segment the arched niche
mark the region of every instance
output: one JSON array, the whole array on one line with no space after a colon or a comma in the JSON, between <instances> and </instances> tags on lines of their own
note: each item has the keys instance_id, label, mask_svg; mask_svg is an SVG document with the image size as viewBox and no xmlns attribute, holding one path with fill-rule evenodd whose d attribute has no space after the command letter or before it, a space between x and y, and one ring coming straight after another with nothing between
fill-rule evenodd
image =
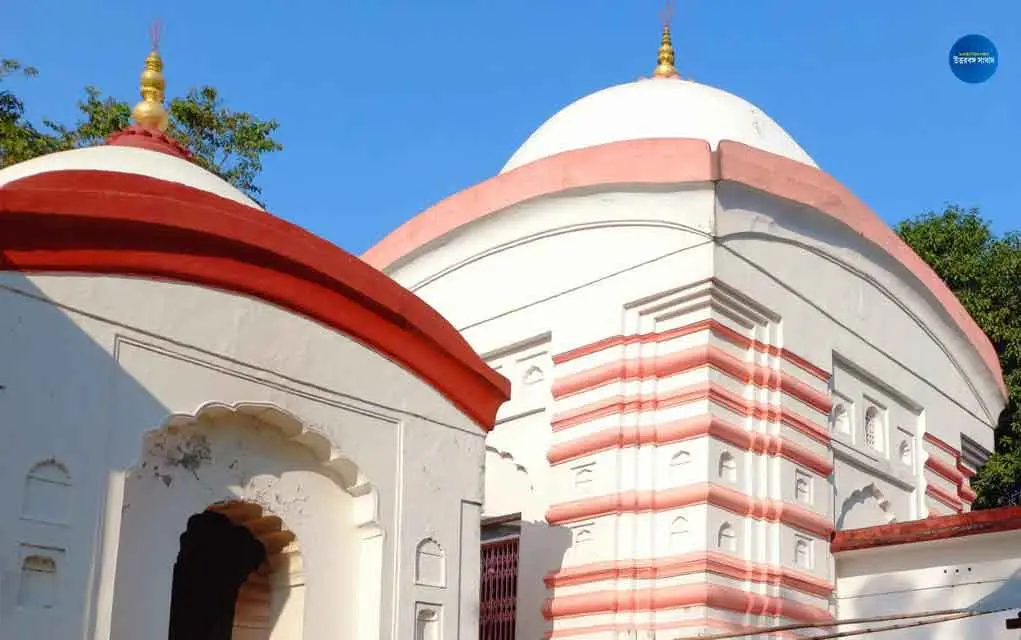
<instances>
[{"instance_id":1,"label":"arched niche","mask_svg":"<svg viewBox=\"0 0 1021 640\"><path fill-rule=\"evenodd\" d=\"M673 454L670 459L670 467L681 468L691 463L691 453L684 449L680 449Z\"/></svg>"},{"instance_id":2,"label":"arched niche","mask_svg":"<svg viewBox=\"0 0 1021 640\"><path fill-rule=\"evenodd\" d=\"M906 440L902 440L898 448L898 456L902 464L911 466L913 462L913 448L910 440L904 439Z\"/></svg>"},{"instance_id":3,"label":"arched niche","mask_svg":"<svg viewBox=\"0 0 1021 640\"><path fill-rule=\"evenodd\" d=\"M670 553L675 554L681 554L689 551L691 545L690 536L690 527L688 519L682 515L674 518L670 525L668 543Z\"/></svg>"},{"instance_id":4,"label":"arched niche","mask_svg":"<svg viewBox=\"0 0 1021 640\"><path fill-rule=\"evenodd\" d=\"M671 484L676 485L682 485L693 481L692 455L687 449L679 449L672 454L668 461L668 477Z\"/></svg>"},{"instance_id":5,"label":"arched niche","mask_svg":"<svg viewBox=\"0 0 1021 640\"><path fill-rule=\"evenodd\" d=\"M720 527L717 534L717 544L718 548L726 552L732 553L737 551L737 534L733 526L729 523L725 522Z\"/></svg>"},{"instance_id":6,"label":"arched niche","mask_svg":"<svg viewBox=\"0 0 1021 640\"><path fill-rule=\"evenodd\" d=\"M20 574L17 586L17 606L22 610L43 609L51 609L58 604L59 568L58 559L61 554L60 550L40 549L34 549L23 557L20 569Z\"/></svg>"},{"instance_id":7,"label":"arched niche","mask_svg":"<svg viewBox=\"0 0 1021 640\"><path fill-rule=\"evenodd\" d=\"M812 557L812 542L806 538L800 536L796 536L794 553L796 566L803 569L811 569L813 564Z\"/></svg>"},{"instance_id":8,"label":"arched niche","mask_svg":"<svg viewBox=\"0 0 1021 640\"><path fill-rule=\"evenodd\" d=\"M737 483L737 461L732 453L724 451L720 456L718 463L718 476L720 479L730 483Z\"/></svg>"},{"instance_id":9,"label":"arched niche","mask_svg":"<svg viewBox=\"0 0 1021 640\"><path fill-rule=\"evenodd\" d=\"M833 407L831 415L831 419L833 430L840 433L851 434L851 422L850 411L848 407L842 403L836 403Z\"/></svg>"},{"instance_id":10,"label":"arched niche","mask_svg":"<svg viewBox=\"0 0 1021 640\"><path fill-rule=\"evenodd\" d=\"M112 637L143 637L153 628L167 628L173 568L180 544L178 538L189 517L219 504L242 503L263 510L261 518L278 519L284 529L296 535L301 548L304 611L288 615L319 628L332 628L343 636L372 638L378 636L382 599L383 544L376 491L355 462L340 453L327 434L311 429L298 417L273 405L261 403L207 404L191 414L172 414L162 426L145 434L139 463L124 473L120 492L107 510L111 524L105 551L117 559L104 568L101 584L114 585L98 599L109 604L108 622Z\"/></svg>"},{"instance_id":11,"label":"arched niche","mask_svg":"<svg viewBox=\"0 0 1021 640\"><path fill-rule=\"evenodd\" d=\"M440 640L442 631L441 627L442 619L442 608L438 605L428 605L418 604L415 619L415 636L414 640Z\"/></svg>"},{"instance_id":12,"label":"arched niche","mask_svg":"<svg viewBox=\"0 0 1021 640\"><path fill-rule=\"evenodd\" d=\"M25 476L21 505L21 518L29 520L33 520L57 524L67 524L71 498L71 476L66 466L54 458L35 463Z\"/></svg>"},{"instance_id":13,"label":"arched niche","mask_svg":"<svg viewBox=\"0 0 1021 640\"><path fill-rule=\"evenodd\" d=\"M863 428L864 435L863 439L866 446L877 451L883 451L883 431L882 416L880 410L873 406L871 406L866 409Z\"/></svg>"},{"instance_id":14,"label":"arched niche","mask_svg":"<svg viewBox=\"0 0 1021 640\"><path fill-rule=\"evenodd\" d=\"M535 364L526 369L522 376L522 381L524 385L533 385L543 381L545 376L541 368Z\"/></svg>"},{"instance_id":15,"label":"arched niche","mask_svg":"<svg viewBox=\"0 0 1021 640\"><path fill-rule=\"evenodd\" d=\"M441 588L446 586L446 558L444 550L440 544L433 538L426 538L419 542L416 548L415 578L417 584L421 585Z\"/></svg>"}]
</instances>

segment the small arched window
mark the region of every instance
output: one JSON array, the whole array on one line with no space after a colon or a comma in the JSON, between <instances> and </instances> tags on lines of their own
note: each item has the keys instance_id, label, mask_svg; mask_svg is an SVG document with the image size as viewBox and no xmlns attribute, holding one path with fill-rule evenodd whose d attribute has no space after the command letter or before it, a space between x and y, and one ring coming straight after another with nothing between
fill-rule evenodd
<instances>
[{"instance_id":1,"label":"small arched window","mask_svg":"<svg viewBox=\"0 0 1021 640\"><path fill-rule=\"evenodd\" d=\"M797 501L808 504L812 502L811 487L811 480L808 475L801 471L797 471L795 475L795 497Z\"/></svg>"},{"instance_id":2,"label":"small arched window","mask_svg":"<svg viewBox=\"0 0 1021 640\"><path fill-rule=\"evenodd\" d=\"M594 474L590 464L586 466L576 469L574 475L574 480L575 488L583 492L588 493L590 490Z\"/></svg>"},{"instance_id":3,"label":"small arched window","mask_svg":"<svg viewBox=\"0 0 1021 640\"><path fill-rule=\"evenodd\" d=\"M680 467L689 464L691 460L691 453L683 449L676 452L670 459L670 465L673 467Z\"/></svg>"},{"instance_id":4,"label":"small arched window","mask_svg":"<svg viewBox=\"0 0 1021 640\"><path fill-rule=\"evenodd\" d=\"M57 565L54 558L44 555L29 555L23 561L17 595L18 606L25 608L40 609L49 609L55 606L57 590Z\"/></svg>"},{"instance_id":5,"label":"small arched window","mask_svg":"<svg viewBox=\"0 0 1021 640\"><path fill-rule=\"evenodd\" d=\"M26 476L22 501L22 518L65 524L68 520L68 511L70 504L71 477L66 468L54 459L35 464Z\"/></svg>"},{"instance_id":6,"label":"small arched window","mask_svg":"<svg viewBox=\"0 0 1021 640\"><path fill-rule=\"evenodd\" d=\"M445 553L441 545L435 540L431 538L425 538L417 544L415 572L417 584L440 587L445 586Z\"/></svg>"},{"instance_id":7,"label":"small arched window","mask_svg":"<svg viewBox=\"0 0 1021 640\"><path fill-rule=\"evenodd\" d=\"M736 533L732 525L725 523L720 528L718 534L718 547L723 550L729 552L735 552L737 547Z\"/></svg>"},{"instance_id":8,"label":"small arched window","mask_svg":"<svg viewBox=\"0 0 1021 640\"><path fill-rule=\"evenodd\" d=\"M688 519L683 516L679 516L673 520L670 527L669 544L671 552L676 553L682 553L688 551L689 541L688 542L689 526Z\"/></svg>"},{"instance_id":9,"label":"small arched window","mask_svg":"<svg viewBox=\"0 0 1021 640\"><path fill-rule=\"evenodd\" d=\"M669 462L669 471L668 476L673 484L680 485L690 481L689 475L691 472L691 454L686 450L681 449L672 455Z\"/></svg>"},{"instance_id":10,"label":"small arched window","mask_svg":"<svg viewBox=\"0 0 1021 640\"><path fill-rule=\"evenodd\" d=\"M439 640L440 626L440 614L437 609L430 607L424 607L417 612L416 619L416 627L415 640Z\"/></svg>"},{"instance_id":11,"label":"small arched window","mask_svg":"<svg viewBox=\"0 0 1021 640\"><path fill-rule=\"evenodd\" d=\"M795 561L797 566L801 568L810 569L812 564L811 549L811 543L806 539L800 537L796 540L795 547Z\"/></svg>"},{"instance_id":12,"label":"small arched window","mask_svg":"<svg viewBox=\"0 0 1021 640\"><path fill-rule=\"evenodd\" d=\"M728 452L725 452L720 455L718 474L720 478L729 482L737 482L737 462L732 454Z\"/></svg>"},{"instance_id":13,"label":"small arched window","mask_svg":"<svg viewBox=\"0 0 1021 640\"><path fill-rule=\"evenodd\" d=\"M905 440L900 443L898 454L903 464L908 465L912 465L912 449L910 441Z\"/></svg>"},{"instance_id":14,"label":"small arched window","mask_svg":"<svg viewBox=\"0 0 1021 640\"><path fill-rule=\"evenodd\" d=\"M848 408L843 404L834 404L831 418L832 426L835 431L843 433L850 433L850 418Z\"/></svg>"}]
</instances>

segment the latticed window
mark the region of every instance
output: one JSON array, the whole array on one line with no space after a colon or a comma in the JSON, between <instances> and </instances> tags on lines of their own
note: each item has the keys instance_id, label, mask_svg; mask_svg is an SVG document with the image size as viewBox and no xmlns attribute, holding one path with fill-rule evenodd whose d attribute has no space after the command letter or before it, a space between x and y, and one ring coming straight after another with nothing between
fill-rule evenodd
<instances>
[{"instance_id":1,"label":"latticed window","mask_svg":"<svg viewBox=\"0 0 1021 640\"><path fill-rule=\"evenodd\" d=\"M514 640L516 615L519 539L515 537L482 544L481 550L480 627L479 640Z\"/></svg>"},{"instance_id":2,"label":"latticed window","mask_svg":"<svg viewBox=\"0 0 1021 640\"><path fill-rule=\"evenodd\" d=\"M878 432L879 428L879 415L878 410L874 407L870 407L866 412L865 418L864 433L865 442L868 447L878 450L880 446L879 436Z\"/></svg>"}]
</instances>

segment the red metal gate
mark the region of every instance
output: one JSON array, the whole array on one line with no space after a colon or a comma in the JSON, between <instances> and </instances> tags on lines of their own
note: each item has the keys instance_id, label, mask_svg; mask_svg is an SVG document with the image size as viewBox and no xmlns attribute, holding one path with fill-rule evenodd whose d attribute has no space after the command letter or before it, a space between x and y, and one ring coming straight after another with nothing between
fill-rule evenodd
<instances>
[{"instance_id":1,"label":"red metal gate","mask_svg":"<svg viewBox=\"0 0 1021 640\"><path fill-rule=\"evenodd\" d=\"M514 640L518 567L518 537L487 543L481 545L480 631L479 640Z\"/></svg>"}]
</instances>

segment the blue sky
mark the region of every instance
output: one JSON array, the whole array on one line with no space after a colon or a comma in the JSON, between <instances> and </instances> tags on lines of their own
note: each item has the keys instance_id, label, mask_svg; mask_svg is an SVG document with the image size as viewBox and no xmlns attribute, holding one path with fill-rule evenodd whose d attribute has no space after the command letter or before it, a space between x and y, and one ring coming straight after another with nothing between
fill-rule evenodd
<instances>
[{"instance_id":1,"label":"blue sky","mask_svg":"<svg viewBox=\"0 0 1021 640\"><path fill-rule=\"evenodd\" d=\"M260 182L270 209L353 252L363 251L397 225L444 197L493 175L533 130L563 106L591 92L651 73L658 43L661 0L305 0L293 3L178 0L35 1L7 3L0 26L0 57L14 57L39 67L40 77L11 86L26 100L31 115L69 121L75 117L74 103L86 83L132 103L137 97L137 78L148 47L148 24L157 16L165 23L162 46L170 95L202 83L217 86L231 107L278 119L284 151L267 159ZM1016 0L857 0L853 2L797 0L678 0L673 29L682 74L740 95L769 113L827 170L890 222L951 202L980 207L1000 231L1021 228L1021 74L1021 3ZM994 40L1002 57L997 75L985 85L968 85L955 79L947 65L948 50L958 36L979 32Z\"/></svg>"}]
</instances>

